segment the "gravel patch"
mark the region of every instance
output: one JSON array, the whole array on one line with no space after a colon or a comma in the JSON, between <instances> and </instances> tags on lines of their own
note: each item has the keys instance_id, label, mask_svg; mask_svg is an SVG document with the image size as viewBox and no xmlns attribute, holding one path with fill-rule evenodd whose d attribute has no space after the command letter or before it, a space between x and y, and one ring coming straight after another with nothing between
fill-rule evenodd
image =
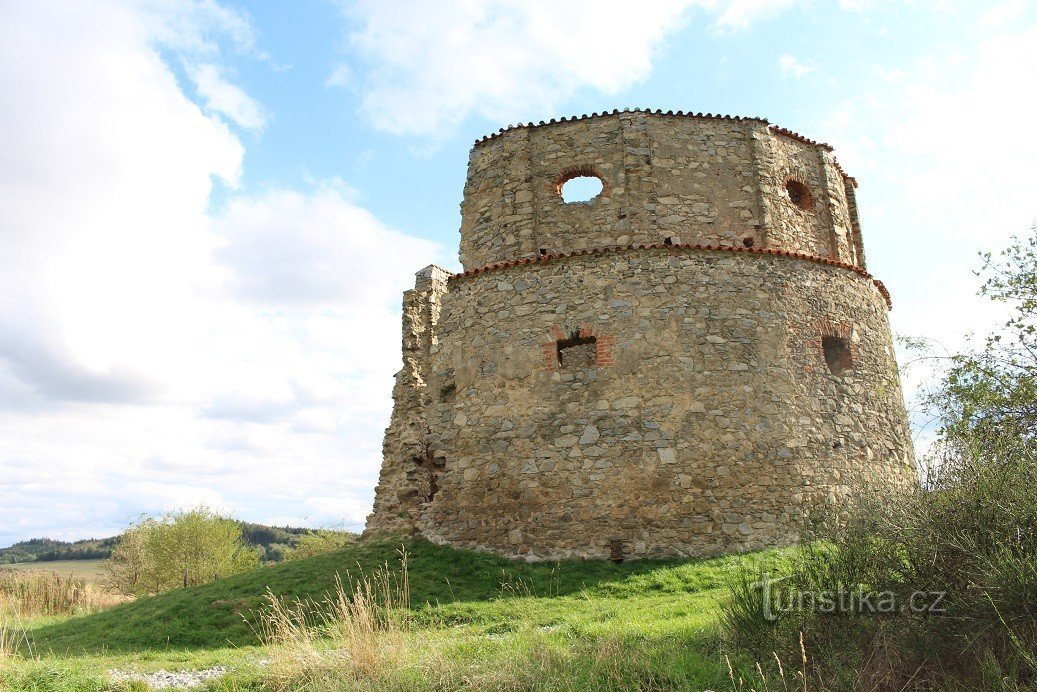
<instances>
[{"instance_id":1,"label":"gravel patch","mask_svg":"<svg viewBox=\"0 0 1037 692\"><path fill-rule=\"evenodd\" d=\"M109 670L108 674L114 682L131 681L141 681L147 684L151 689L190 688L200 686L206 681L222 676L231 669L226 666L214 666L214 667L202 670L191 670L169 671L161 670L151 673L142 673L119 670Z\"/></svg>"}]
</instances>

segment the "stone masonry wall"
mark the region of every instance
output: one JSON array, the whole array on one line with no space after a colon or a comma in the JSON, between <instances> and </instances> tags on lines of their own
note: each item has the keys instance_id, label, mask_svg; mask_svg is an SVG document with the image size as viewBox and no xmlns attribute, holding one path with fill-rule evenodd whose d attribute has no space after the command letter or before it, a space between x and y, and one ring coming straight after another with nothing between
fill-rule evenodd
<instances>
[{"instance_id":1,"label":"stone masonry wall","mask_svg":"<svg viewBox=\"0 0 1037 692\"><path fill-rule=\"evenodd\" d=\"M418 529L431 540L529 558L609 557L617 544L625 558L669 554L704 555L789 543L805 513L824 498L841 496L869 481L900 485L913 481L914 467L882 297L869 280L846 270L791 258L665 248L574 258L520 267L452 281L438 326L439 344L432 351L431 387L452 397L432 402L426 412L435 451L445 462L437 478L438 491L422 511ZM588 367L561 368L553 345L580 332L608 344L608 355ZM825 335L843 336L852 348L852 370L837 377L825 363L821 341Z\"/></svg>"},{"instance_id":2,"label":"stone masonry wall","mask_svg":"<svg viewBox=\"0 0 1037 692\"><path fill-rule=\"evenodd\" d=\"M442 463L442 456L437 460L430 451L429 429L425 414L426 407L432 403L427 383L430 377L431 352L436 342L435 332L450 272L434 266L417 273L415 290L405 292L403 303L403 367L396 375L393 392L394 406L392 417L383 441L383 461L374 508L366 527L373 532L411 532L423 505L433 496L435 490L432 481Z\"/></svg>"},{"instance_id":3,"label":"stone masonry wall","mask_svg":"<svg viewBox=\"0 0 1037 692\"><path fill-rule=\"evenodd\" d=\"M632 112L511 130L473 148L462 208L460 259L465 269L523 257L613 245L656 243L670 237L684 243L777 248L856 263L850 236L850 215L843 175L826 146L790 137L755 119L719 119ZM559 192L560 184L573 175L593 175L602 179L603 193L588 202L565 204ZM804 210L789 202L785 186L792 179L809 188L810 207Z\"/></svg>"},{"instance_id":4,"label":"stone masonry wall","mask_svg":"<svg viewBox=\"0 0 1037 692\"><path fill-rule=\"evenodd\" d=\"M438 542L532 560L572 557L624 559L675 554L701 556L791 543L803 519L832 500L877 486L902 488L918 481L887 316L889 293L866 272L853 181L841 170L829 147L756 119L633 111L503 130L473 147L462 208L460 256L466 271L455 276L435 266L419 272L414 290L404 294L403 367L395 379L393 416L385 437L383 465L366 533L413 532ZM566 204L559 193L560 185L578 173L600 177L604 190L590 202Z\"/></svg>"}]
</instances>

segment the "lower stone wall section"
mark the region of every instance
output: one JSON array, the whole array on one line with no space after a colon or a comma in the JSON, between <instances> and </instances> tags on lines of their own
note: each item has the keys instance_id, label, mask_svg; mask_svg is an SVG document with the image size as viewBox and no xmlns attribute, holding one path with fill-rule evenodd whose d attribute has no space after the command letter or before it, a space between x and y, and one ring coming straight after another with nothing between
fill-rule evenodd
<instances>
[{"instance_id":1,"label":"lower stone wall section","mask_svg":"<svg viewBox=\"0 0 1037 692\"><path fill-rule=\"evenodd\" d=\"M917 482L911 444L883 297L870 279L846 269L791 257L677 249L634 250L525 265L452 279L445 293L436 293L440 306L417 400L397 386L397 411L405 401L411 426L423 428L422 463L393 458L387 441L385 465L409 472L382 473L393 497L410 497L405 519L419 533L436 542L534 560L576 557L606 559L674 555L703 556L789 544L806 517L830 501L874 486L901 487ZM377 503L369 527L399 525L382 510Z\"/></svg>"}]
</instances>

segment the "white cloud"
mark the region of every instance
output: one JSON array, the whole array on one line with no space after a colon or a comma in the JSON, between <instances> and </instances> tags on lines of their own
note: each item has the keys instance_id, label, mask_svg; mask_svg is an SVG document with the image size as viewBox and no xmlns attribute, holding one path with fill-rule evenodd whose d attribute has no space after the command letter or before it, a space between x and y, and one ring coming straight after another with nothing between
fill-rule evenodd
<instances>
[{"instance_id":1,"label":"white cloud","mask_svg":"<svg viewBox=\"0 0 1037 692\"><path fill-rule=\"evenodd\" d=\"M975 296L980 281L969 274L979 267L978 252L1003 248L1012 235L1025 235L1037 216L1031 169L1037 157L1037 141L1026 135L1025 119L1037 109L1037 93L1019 86L1030 82L1037 71L1037 25L1023 23L986 33L985 40L956 46L951 53L927 55L896 70L881 73L874 84L823 117L818 127L836 147L840 160L862 182L858 193L869 268L889 285L895 305L890 317L897 332L928 337L952 351L963 346L965 330L983 331L1004 319L1005 309Z\"/></svg>"},{"instance_id":2,"label":"white cloud","mask_svg":"<svg viewBox=\"0 0 1037 692\"><path fill-rule=\"evenodd\" d=\"M341 63L336 66L326 80L325 85L326 88L338 87L343 88L351 86L353 81L353 76L352 71L347 64Z\"/></svg>"},{"instance_id":3,"label":"white cloud","mask_svg":"<svg viewBox=\"0 0 1037 692\"><path fill-rule=\"evenodd\" d=\"M182 335L191 332L190 315L183 310L183 294L206 280L206 267L197 260L211 243L202 222L214 176L234 185L239 177L243 148L220 121L208 117L180 93L173 74L149 46L149 37L141 22L123 6L100 3L59 8L35 3L7 3L0 27L0 87L19 107L0 109L0 186L0 218L4 219L4 252L0 254L0 357L6 358L13 371L47 395L66 388L79 390L68 398L89 398L83 387L126 389L125 384L176 354ZM38 55L41 59L24 62L24 55Z\"/></svg>"},{"instance_id":4,"label":"white cloud","mask_svg":"<svg viewBox=\"0 0 1037 692\"><path fill-rule=\"evenodd\" d=\"M789 7L794 0L767 2L759 0L645 0L632 10L628 3L588 0L560 3L550 0L427 3L414 0L393 3L361 0L342 4L347 17L361 26L348 37L352 51L368 68L358 77L365 115L375 127L396 134L444 136L472 113L497 121L527 120L555 106L580 88L590 88L607 95L616 94L648 77L654 54L665 37L684 25L695 6L712 15L719 30L742 29L755 19Z\"/></svg>"},{"instance_id":5,"label":"white cloud","mask_svg":"<svg viewBox=\"0 0 1037 692\"><path fill-rule=\"evenodd\" d=\"M392 374L399 366L399 301L415 270L436 259L437 247L387 228L358 205L336 180L304 192L274 189L261 194L232 196L219 214L209 212L214 178L231 188L239 183L244 147L225 123L187 98L158 48L173 51L170 60L197 61L203 54L221 79L220 44L257 56L248 27L213 3L125 4L100 0L79 5L18 2L0 5L0 89L16 107L0 109L0 214L4 221L0 262L0 544L37 534L65 537L111 534L140 514L203 501L254 519L291 516L318 525L361 521L378 475L381 429L388 420ZM246 123L255 121L240 104L211 108Z\"/></svg>"},{"instance_id":6,"label":"white cloud","mask_svg":"<svg viewBox=\"0 0 1037 692\"><path fill-rule=\"evenodd\" d=\"M815 70L815 66L802 63L795 57L790 54L784 54L779 58L778 65L783 77L798 79Z\"/></svg>"},{"instance_id":7,"label":"white cloud","mask_svg":"<svg viewBox=\"0 0 1037 692\"><path fill-rule=\"evenodd\" d=\"M716 24L718 28L731 30L744 29L757 20L775 15L797 4L799 0L731 0L727 2L706 2L705 5L717 12Z\"/></svg>"},{"instance_id":8,"label":"white cloud","mask_svg":"<svg viewBox=\"0 0 1037 692\"><path fill-rule=\"evenodd\" d=\"M132 0L125 4L132 13L134 21L144 28L152 43L164 46L185 54L215 56L219 54L221 44L228 43L236 52L265 60L266 55L256 48L256 32L250 19L244 12L220 4L214 0ZM111 10L111 4L103 4L100 9Z\"/></svg>"},{"instance_id":9,"label":"white cloud","mask_svg":"<svg viewBox=\"0 0 1037 692\"><path fill-rule=\"evenodd\" d=\"M238 125L247 129L262 129L266 124L266 117L260 104L252 98L239 87L225 80L220 74L219 68L211 63L187 66L188 74L194 83L199 95L205 100L205 109L222 114Z\"/></svg>"},{"instance_id":10,"label":"white cloud","mask_svg":"<svg viewBox=\"0 0 1037 692\"><path fill-rule=\"evenodd\" d=\"M217 258L234 269L230 282L235 294L244 299L280 304L335 304L357 295L395 296L401 288L399 272L420 268L436 251L432 244L386 228L366 210L349 202L340 190L325 186L308 195L292 191L270 191L257 198L239 198L230 202L218 221L218 231L227 243L216 251ZM376 257L384 258L377 262L364 261Z\"/></svg>"}]
</instances>

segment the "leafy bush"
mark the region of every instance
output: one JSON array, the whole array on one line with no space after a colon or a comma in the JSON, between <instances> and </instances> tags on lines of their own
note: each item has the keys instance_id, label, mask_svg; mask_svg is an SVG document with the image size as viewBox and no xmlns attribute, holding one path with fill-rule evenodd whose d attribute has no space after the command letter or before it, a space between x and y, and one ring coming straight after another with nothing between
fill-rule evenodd
<instances>
[{"instance_id":1,"label":"leafy bush","mask_svg":"<svg viewBox=\"0 0 1037 692\"><path fill-rule=\"evenodd\" d=\"M253 569L260 564L256 551L241 541L241 525L202 506L192 510L171 512L158 519L145 518L134 525L122 536L109 561L109 580L112 586L125 593L136 595L157 593L181 586L192 586Z\"/></svg>"},{"instance_id":2,"label":"leafy bush","mask_svg":"<svg viewBox=\"0 0 1037 692\"><path fill-rule=\"evenodd\" d=\"M306 558L342 549L356 540L356 536L352 533L320 529L301 537L293 548L286 550L284 554L284 560L292 560Z\"/></svg>"},{"instance_id":3,"label":"leafy bush","mask_svg":"<svg viewBox=\"0 0 1037 692\"><path fill-rule=\"evenodd\" d=\"M828 675L841 670L846 687L887 689L947 680L973 684L983 674L1029 682L1037 672L1037 538L1033 523L1037 513L1037 465L1031 451L998 446L987 449L982 457L964 458L944 450L944 466L929 488L905 496L859 500L842 515L849 518L819 526L818 540L802 544L780 583L772 585L767 596L760 585L766 573L743 573L724 607L728 629L738 644L759 658L795 660L800 656L799 635L803 632L805 645ZM777 621L762 618L766 598ZM830 607L825 599L830 594L836 602Z\"/></svg>"}]
</instances>

